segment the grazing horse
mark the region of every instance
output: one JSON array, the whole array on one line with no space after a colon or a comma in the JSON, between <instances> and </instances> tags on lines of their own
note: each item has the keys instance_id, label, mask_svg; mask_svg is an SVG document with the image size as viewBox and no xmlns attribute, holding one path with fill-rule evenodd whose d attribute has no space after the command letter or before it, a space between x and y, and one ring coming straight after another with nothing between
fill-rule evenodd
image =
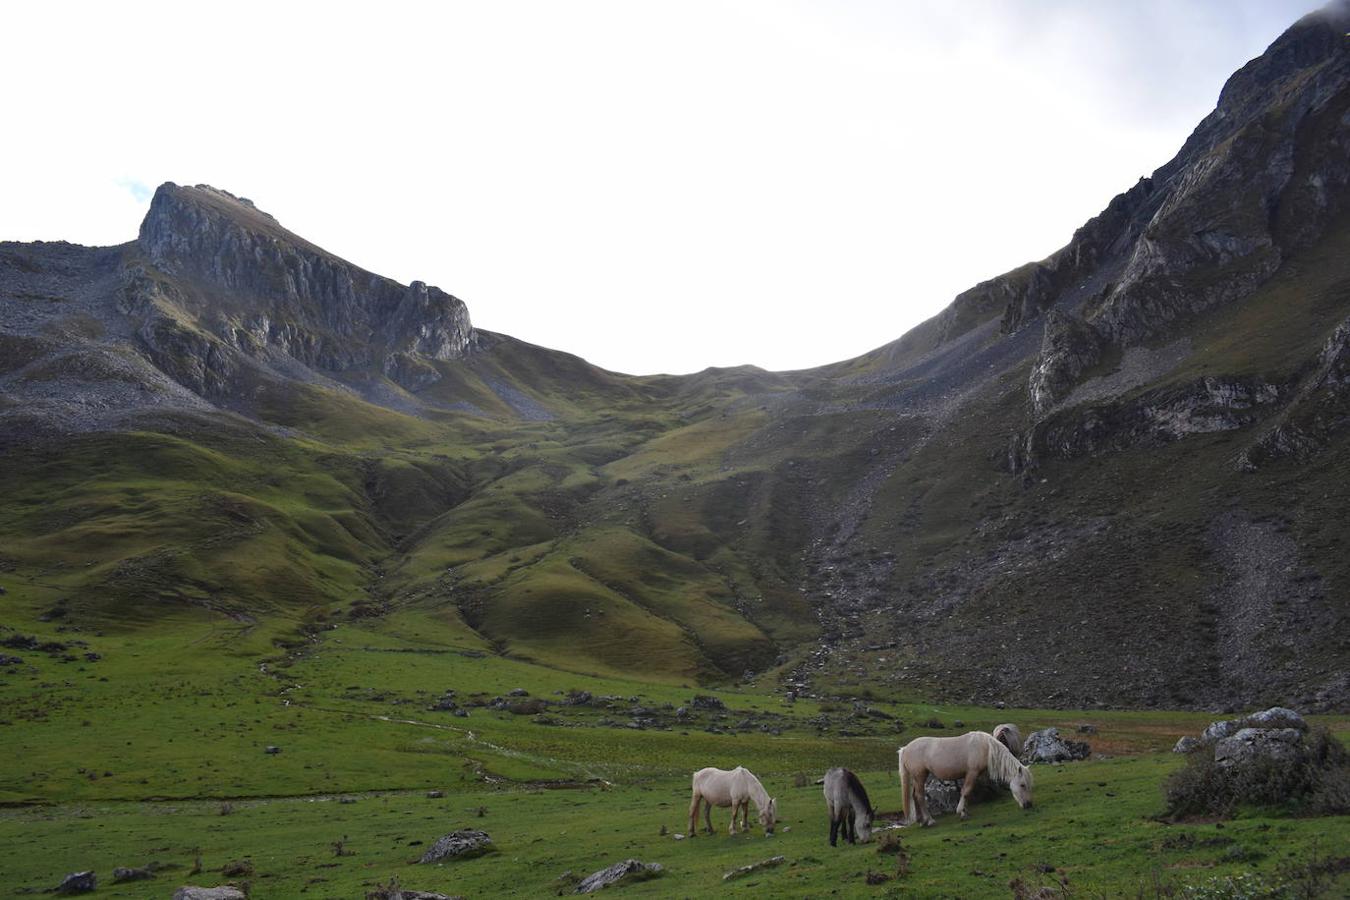
<instances>
[{"instance_id":1,"label":"grazing horse","mask_svg":"<svg viewBox=\"0 0 1350 900\"><path fill-rule=\"evenodd\" d=\"M697 816L700 804L704 804L705 818L708 833L714 833L711 821L711 806L732 807L732 813L729 834L736 834L737 814L741 814L743 831L748 831L748 813L750 800L754 801L758 810L758 818L767 835L772 835L776 821L776 800L768 795L758 778L748 770L739 766L731 771L710 767L699 770L692 776L692 796L689 814L689 837L695 837L697 830Z\"/></svg>"},{"instance_id":2,"label":"grazing horse","mask_svg":"<svg viewBox=\"0 0 1350 900\"><path fill-rule=\"evenodd\" d=\"M918 737L898 751L898 765L902 791L905 824L920 822L926 826L934 824L926 808L925 781L930 772L942 780L964 779L956 812L965 819L967 799L980 774L987 771L992 779L1008 786L1020 806L1025 809L1031 806L1033 781L1030 771L997 740L991 735L983 732L971 732L957 737Z\"/></svg>"},{"instance_id":3,"label":"grazing horse","mask_svg":"<svg viewBox=\"0 0 1350 900\"><path fill-rule=\"evenodd\" d=\"M1006 747L1016 757L1020 757L1023 749L1023 743L1019 728L1011 723L1005 723L996 726L991 732L992 736Z\"/></svg>"},{"instance_id":4,"label":"grazing horse","mask_svg":"<svg viewBox=\"0 0 1350 900\"><path fill-rule=\"evenodd\" d=\"M864 787L854 773L845 768L832 768L824 775L824 795L830 819L830 846L837 846L837 836L842 826L844 837L850 843L862 842L866 843L870 840L873 809Z\"/></svg>"}]
</instances>

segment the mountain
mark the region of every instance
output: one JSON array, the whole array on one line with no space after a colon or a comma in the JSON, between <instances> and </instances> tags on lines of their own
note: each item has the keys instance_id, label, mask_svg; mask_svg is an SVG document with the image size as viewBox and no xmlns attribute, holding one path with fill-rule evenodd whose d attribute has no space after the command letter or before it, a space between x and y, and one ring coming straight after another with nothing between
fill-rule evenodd
<instances>
[{"instance_id":1,"label":"mountain","mask_svg":"<svg viewBox=\"0 0 1350 900\"><path fill-rule=\"evenodd\" d=\"M1350 3L1338 2L1300 21L1234 76L1176 157L1117 197L1057 252L962 293L939 315L863 357L800 373L717 368L686 377L617 375L569 355L473 328L464 302L420 281L405 286L360 269L294 235L249 201L209 187L161 186L135 242L116 247L0 243L0 581L18 601L93 628L134 630L179 615L223 616L303 635L356 616L415 621L490 649L575 671L636 672L657 680L761 678L794 690L879 688L911 696L1054 706L1226 706L1281 702L1311 709L1350 708L1350 558L1344 513L1350 493Z\"/></svg>"}]
</instances>

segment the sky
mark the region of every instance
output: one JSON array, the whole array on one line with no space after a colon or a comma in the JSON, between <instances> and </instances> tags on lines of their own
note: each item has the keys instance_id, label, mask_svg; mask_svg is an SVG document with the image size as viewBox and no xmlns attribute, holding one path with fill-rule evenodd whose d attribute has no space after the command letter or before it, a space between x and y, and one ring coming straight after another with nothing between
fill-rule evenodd
<instances>
[{"instance_id":1,"label":"sky","mask_svg":"<svg viewBox=\"0 0 1350 900\"><path fill-rule=\"evenodd\" d=\"M5 125L0 138L0 240L60 239L101 246L132 240L158 183L210 184L250 198L296 233L359 265L403 282L422 279L466 300L474 325L579 355L608 369L643 374L746 364L784 371L850 358L896 338L978 282L1053 252L1114 196L1169 159L1215 102L1226 78L1316 4L1316 0L988 0L887 2L494 0L440 3L235 3L28 3L7 8L0 43Z\"/></svg>"}]
</instances>

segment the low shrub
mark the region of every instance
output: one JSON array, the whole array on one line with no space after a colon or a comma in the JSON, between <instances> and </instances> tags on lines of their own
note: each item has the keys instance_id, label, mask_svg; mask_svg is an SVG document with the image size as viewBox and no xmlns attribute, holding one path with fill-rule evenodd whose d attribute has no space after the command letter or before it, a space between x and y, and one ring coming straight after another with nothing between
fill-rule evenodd
<instances>
[{"instance_id":1,"label":"low shrub","mask_svg":"<svg viewBox=\"0 0 1350 900\"><path fill-rule=\"evenodd\" d=\"M1318 729L1307 737L1292 762L1259 757L1225 766L1219 765L1208 751L1190 754L1185 766L1165 782L1166 815L1171 818L1198 816L1231 816L1240 805L1279 808L1298 815L1338 815L1350 812L1350 757L1343 745L1324 729Z\"/></svg>"}]
</instances>

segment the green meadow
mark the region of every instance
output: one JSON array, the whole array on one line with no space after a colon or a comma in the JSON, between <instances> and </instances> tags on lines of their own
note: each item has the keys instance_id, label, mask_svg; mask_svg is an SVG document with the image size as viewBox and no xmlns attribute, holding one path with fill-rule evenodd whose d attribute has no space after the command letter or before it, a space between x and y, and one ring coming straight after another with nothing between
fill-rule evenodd
<instances>
[{"instance_id":1,"label":"green meadow","mask_svg":"<svg viewBox=\"0 0 1350 900\"><path fill-rule=\"evenodd\" d=\"M5 650L25 661L1 669L0 844L0 893L14 897L52 887L68 872L93 868L101 877L97 897L167 897L178 884L248 883L252 897L359 897L394 878L405 888L471 896L547 896L572 890L566 872L580 877L630 856L666 867L659 878L614 889L635 896L700 896L715 890L757 896L1008 897L1012 881L1065 896L1182 896L1182 890L1219 890L1238 875L1284 884L1314 861L1344 856L1350 837L1347 819L1294 818L1272 809L1247 809L1231 821L1161 822L1161 783L1183 761L1168 751L1179 735L1196 732L1212 717L1196 713L1071 711L937 706L878 696L785 702L784 695L754 686L712 691L689 682L580 673L504 656L429 611L283 633L207 612L182 613L133 634L64 629L36 618L40 597L7 578L8 631L67 644L64 652ZM968 822L944 815L932 829L888 829L872 844L831 848L818 778L828 766L846 765L860 772L885 825L900 811L894 750L913 736L991 727L1004 720L1023 728L1094 726L1092 760L1036 769L1036 804L1024 812L1007 796L974 807ZM703 765L739 765L754 769L779 801L783 820L778 834L726 835L726 812L713 815L720 834L686 839L689 773ZM462 827L489 832L497 852L441 866L415 862L435 838ZM112 868L155 865L152 881L112 884ZM784 863L724 882L729 870L780 855ZM695 694L717 696L728 709L686 711ZM449 691L468 716L432 709ZM1350 719L1321 721L1350 737ZM634 713L655 720L650 728L631 728ZM513 709L473 705L499 698ZM591 703L563 705L584 690Z\"/></svg>"}]
</instances>

